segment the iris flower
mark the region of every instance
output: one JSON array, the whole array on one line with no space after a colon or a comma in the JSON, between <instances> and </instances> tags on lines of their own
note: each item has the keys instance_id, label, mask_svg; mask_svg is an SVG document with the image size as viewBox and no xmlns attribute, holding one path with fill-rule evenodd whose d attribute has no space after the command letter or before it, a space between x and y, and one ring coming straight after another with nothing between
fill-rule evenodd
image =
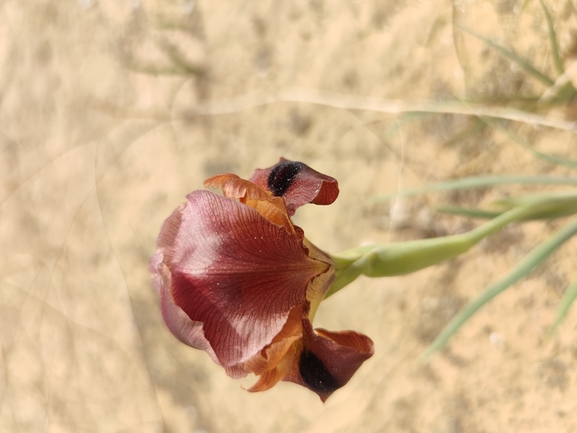
<instances>
[{"instance_id":1,"label":"iris flower","mask_svg":"<svg viewBox=\"0 0 577 433\"><path fill-rule=\"evenodd\" d=\"M282 380L302 385L317 393L323 402L336 390L346 384L362 363L373 355L373 342L365 335L352 331L333 332L320 328L313 329L312 320L319 305L334 279L334 264L332 258L307 240L302 229L294 225L290 218L300 206L309 203L324 205L333 203L339 193L337 181L314 170L302 163L281 159L276 165L267 169L257 169L249 181L232 174L223 174L207 179L204 186L222 189L223 196L205 190L195 191L187 195L187 201L178 207L164 223L157 239L157 252L149 262L153 282L159 292L162 315L170 331L183 343L204 351L233 378L243 377L252 372L259 379L248 391L265 391Z\"/></svg>"}]
</instances>

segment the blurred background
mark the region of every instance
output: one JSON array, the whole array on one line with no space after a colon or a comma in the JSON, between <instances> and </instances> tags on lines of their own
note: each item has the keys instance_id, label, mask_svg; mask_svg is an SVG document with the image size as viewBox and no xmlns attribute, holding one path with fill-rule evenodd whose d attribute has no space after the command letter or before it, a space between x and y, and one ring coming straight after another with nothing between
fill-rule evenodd
<instances>
[{"instance_id":1,"label":"blurred background","mask_svg":"<svg viewBox=\"0 0 577 433\"><path fill-rule=\"evenodd\" d=\"M255 379L232 380L203 353L179 343L164 326L146 267L162 222L207 177L227 171L248 179L255 168L271 167L281 157L301 161L339 180L341 197L330 207L305 206L294 219L314 244L333 254L366 243L397 241L447 235L472 229L479 221L434 213L435 205L477 206L530 190L525 186L487 188L385 201L374 198L436 181L485 174L569 175L571 169L537 156L544 153L577 159L575 132L511 121L494 129L471 115L434 113L447 100L479 101L489 107L520 108L569 123L575 120L572 99L552 107L535 105L550 88L463 27L512 50L545 74L555 75L546 17L538 0L377 1L271 0L238 3L222 0L66 0L2 0L0 6L0 430L4 432L381 432L414 432L577 431L577 313L572 313L548 342L543 339L568 282L575 278L576 240L570 241L539 269L488 305L428 364L417 363L417 357L463 305L500 276L563 222L514 224L453 261L404 277L373 280L361 278L322 304L314 324L332 330L352 329L369 335L375 341L375 355L324 405L313 392L286 382L262 394L245 392ZM383 97L407 102L426 99L431 109L400 115L350 109L334 103L312 103L317 90L352 96L363 102ZM568 69L577 54L577 4L572 0L547 0L547 6L556 31L563 62Z\"/></svg>"}]
</instances>

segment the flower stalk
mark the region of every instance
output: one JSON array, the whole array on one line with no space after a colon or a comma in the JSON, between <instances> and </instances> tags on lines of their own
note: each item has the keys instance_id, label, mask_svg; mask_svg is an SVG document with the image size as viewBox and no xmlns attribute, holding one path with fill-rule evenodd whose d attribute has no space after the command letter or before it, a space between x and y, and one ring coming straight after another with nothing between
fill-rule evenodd
<instances>
[{"instance_id":1,"label":"flower stalk","mask_svg":"<svg viewBox=\"0 0 577 433\"><path fill-rule=\"evenodd\" d=\"M504 201L499 204L510 208L475 229L465 233L439 238L361 247L346 251L332 257L335 264L335 280L325 298L334 294L361 275L372 277L382 277L408 274L444 261L462 254L486 237L498 231L511 223L539 219L550 219L577 214L577 194L572 192L553 195L533 195ZM515 283L530 273L534 268L545 260L566 241L577 234L577 218L574 218L549 238L536 247L518 263L507 275L490 285L478 296L467 304L449 323L419 358L423 361L429 359L431 355L441 349L466 321L484 305ZM560 323L577 294L577 286L573 282L561 306L550 332Z\"/></svg>"},{"instance_id":2,"label":"flower stalk","mask_svg":"<svg viewBox=\"0 0 577 433\"><path fill-rule=\"evenodd\" d=\"M484 238L499 231L510 223L540 218L553 218L570 214L577 212L577 193L563 196L535 196L510 203L518 205L502 213L489 221L468 232L444 237L378 245L364 246L345 251L331 257L335 263L335 280L324 298L329 297L352 282L361 275L372 277L382 277L397 276L412 273L455 257L466 252Z\"/></svg>"}]
</instances>

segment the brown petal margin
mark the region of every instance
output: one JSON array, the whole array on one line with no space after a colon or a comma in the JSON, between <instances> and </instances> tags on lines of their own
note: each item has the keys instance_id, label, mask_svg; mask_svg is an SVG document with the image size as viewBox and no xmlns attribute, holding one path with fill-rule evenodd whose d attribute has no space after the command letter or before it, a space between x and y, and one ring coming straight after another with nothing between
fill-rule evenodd
<instances>
[{"instance_id":1,"label":"brown petal margin","mask_svg":"<svg viewBox=\"0 0 577 433\"><path fill-rule=\"evenodd\" d=\"M305 303L307 285L318 276L333 271L329 264L309 257L300 233L291 233L266 219L254 209L230 198L222 197L207 191L195 191L187 196L188 202L179 208L165 221L157 242L163 261L156 266L161 293L167 294L163 314L168 325L178 338L186 342L182 335L189 331L180 329L179 321L170 319L174 316L172 302L187 315L193 323L202 323L202 331L220 364L232 375L240 375L241 365L270 344L286 323L292 309Z\"/></svg>"},{"instance_id":2,"label":"brown petal margin","mask_svg":"<svg viewBox=\"0 0 577 433\"><path fill-rule=\"evenodd\" d=\"M271 343L263 348L259 353L248 360L244 365L247 370L257 375L260 375L276 366L285 355L294 342L302 338L302 306L297 306L290 312L286 322L282 329L274 338Z\"/></svg>"},{"instance_id":3,"label":"brown petal margin","mask_svg":"<svg viewBox=\"0 0 577 433\"><path fill-rule=\"evenodd\" d=\"M312 203L322 205L327 205L333 203L339 195L338 183L336 179L318 172L305 164L300 162L295 162L280 158L279 162L275 165L266 169L256 169L250 181L272 194L274 196L282 196L285 200L287 211L290 216L294 215L297 208L305 204Z\"/></svg>"},{"instance_id":4,"label":"brown petal margin","mask_svg":"<svg viewBox=\"0 0 577 433\"><path fill-rule=\"evenodd\" d=\"M320 328L313 331L311 323L308 319L303 319L303 347L299 354L298 359L291 371L284 379L306 387L318 394L323 402L335 391L345 385L362 364L374 354L373 341L365 335L352 331L333 332Z\"/></svg>"},{"instance_id":5,"label":"brown petal margin","mask_svg":"<svg viewBox=\"0 0 577 433\"><path fill-rule=\"evenodd\" d=\"M282 330L273 340L270 345L266 346L263 350L248 361L244 365L247 370L260 376L259 380L247 391L254 392L264 391L272 387L289 373L293 366L295 361L295 353L294 344L302 338L302 306L299 306L292 310L286 323Z\"/></svg>"},{"instance_id":6,"label":"brown petal margin","mask_svg":"<svg viewBox=\"0 0 577 433\"><path fill-rule=\"evenodd\" d=\"M283 227L289 232L294 233L295 229L288 215L285 204L283 199L279 197L273 197L267 194L266 191L260 188L250 181L245 180L234 174L226 173L204 180L205 187L216 188L221 188L225 196L230 198L237 199L242 203L247 205L257 210L260 214L273 223Z\"/></svg>"}]
</instances>

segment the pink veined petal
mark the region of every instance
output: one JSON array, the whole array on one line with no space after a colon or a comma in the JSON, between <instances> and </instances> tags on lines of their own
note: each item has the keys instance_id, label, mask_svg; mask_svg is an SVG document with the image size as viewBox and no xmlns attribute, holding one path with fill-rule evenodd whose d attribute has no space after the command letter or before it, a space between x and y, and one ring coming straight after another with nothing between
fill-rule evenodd
<instances>
[{"instance_id":1,"label":"pink veined petal","mask_svg":"<svg viewBox=\"0 0 577 433\"><path fill-rule=\"evenodd\" d=\"M187 196L188 202L175 211L162 227L157 243L164 255L163 262L170 270L171 278L170 293L176 305L184 311L191 321L202 323L202 329L219 362L229 371L256 354L272 341L284 325L292 308L305 302L307 286L319 275L332 270L329 264L310 258L303 246L301 232L289 233L283 228L269 222L255 210L234 200L205 191L195 191Z\"/></svg>"},{"instance_id":2,"label":"pink veined petal","mask_svg":"<svg viewBox=\"0 0 577 433\"><path fill-rule=\"evenodd\" d=\"M171 282L171 276L169 268L162 262L163 256L162 252L159 252L151 258L149 269L153 277L153 283L159 292L161 311L164 321L171 332L182 342L194 348L206 351L213 360L218 363L218 360L210 344L204 335L201 322L192 321L186 313L179 307L175 304L170 292Z\"/></svg>"}]
</instances>

